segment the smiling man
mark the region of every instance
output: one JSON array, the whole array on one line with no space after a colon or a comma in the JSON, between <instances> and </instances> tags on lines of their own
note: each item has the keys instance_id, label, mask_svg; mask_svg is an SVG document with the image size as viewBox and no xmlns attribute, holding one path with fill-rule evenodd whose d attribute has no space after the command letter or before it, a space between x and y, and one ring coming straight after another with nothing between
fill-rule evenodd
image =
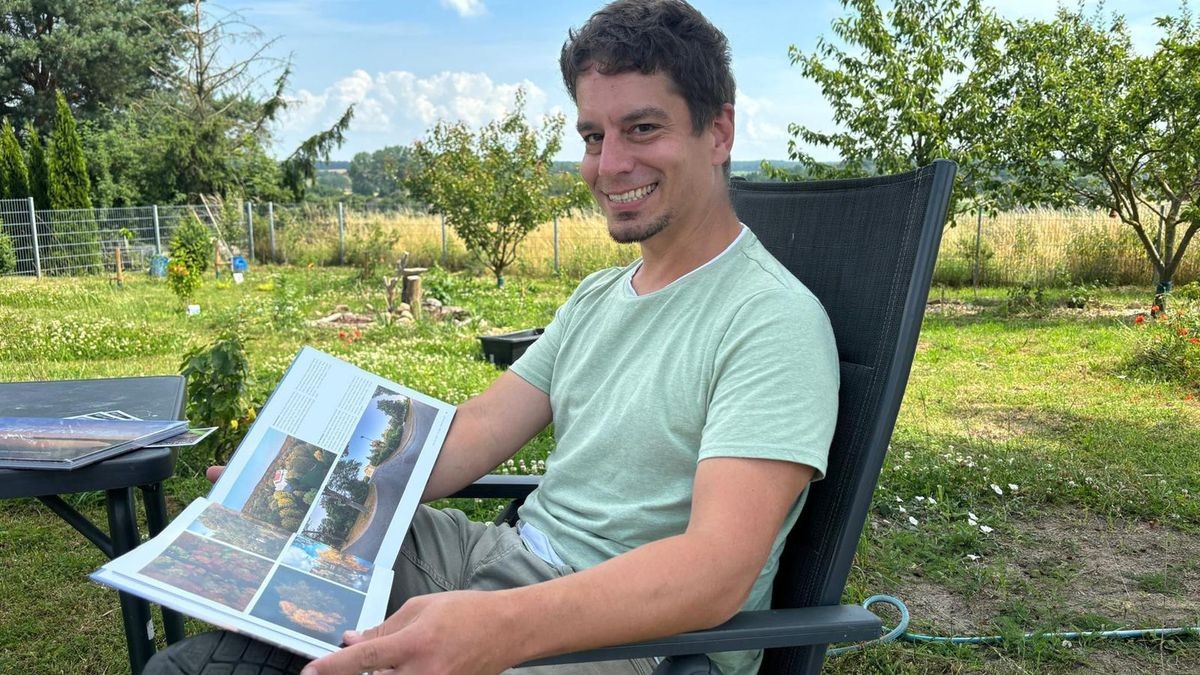
<instances>
[{"instance_id":1,"label":"smiling man","mask_svg":"<svg viewBox=\"0 0 1200 675\"><path fill-rule=\"evenodd\" d=\"M460 406L424 496L429 500L453 493L508 459L538 432L553 422L556 442L540 486L520 509L517 527L471 523L459 511L419 508L397 564L389 618L377 628L346 636L347 648L305 666L304 675L329 675L381 671L415 675L495 675L533 658L715 626L743 608L766 608L783 539L799 514L807 485L822 476L836 417L838 373L832 330L818 301L768 253L734 214L728 196L727 169L734 137L734 87L726 38L693 8L680 0L620 0L602 8L566 41L560 59L564 82L578 108L577 129L586 146L581 168L615 240L639 245L643 257L630 266L599 271L584 280L530 349L484 393ZM197 673L223 637L210 633L164 651L147 672ZM650 673L656 662L640 660L532 668L518 672L560 675ZM712 654L714 673L748 675L758 670L759 652Z\"/></svg>"}]
</instances>

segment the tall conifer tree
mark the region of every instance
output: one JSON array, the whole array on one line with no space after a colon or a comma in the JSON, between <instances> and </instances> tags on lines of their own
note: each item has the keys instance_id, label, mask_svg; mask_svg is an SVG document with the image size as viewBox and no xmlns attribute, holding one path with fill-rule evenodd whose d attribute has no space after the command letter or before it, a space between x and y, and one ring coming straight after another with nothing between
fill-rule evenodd
<instances>
[{"instance_id":1,"label":"tall conifer tree","mask_svg":"<svg viewBox=\"0 0 1200 675\"><path fill-rule=\"evenodd\" d=\"M29 185L28 174L20 146L9 120L5 118L0 124L0 198L9 199L22 199L29 196Z\"/></svg>"},{"instance_id":2,"label":"tall conifer tree","mask_svg":"<svg viewBox=\"0 0 1200 675\"><path fill-rule=\"evenodd\" d=\"M78 214L56 214L53 224L53 249L47 260L49 268L67 272L94 271L102 265L97 224L90 214L92 206L87 165L75 120L62 93L57 92L57 109L54 127L49 143L49 191L50 208L57 210L84 210L82 217Z\"/></svg>"},{"instance_id":3,"label":"tall conifer tree","mask_svg":"<svg viewBox=\"0 0 1200 675\"><path fill-rule=\"evenodd\" d=\"M29 195L34 198L35 204L40 208L49 208L50 204L49 189L49 168L45 145L43 143L40 136L32 124L26 124L26 163L29 181Z\"/></svg>"}]
</instances>

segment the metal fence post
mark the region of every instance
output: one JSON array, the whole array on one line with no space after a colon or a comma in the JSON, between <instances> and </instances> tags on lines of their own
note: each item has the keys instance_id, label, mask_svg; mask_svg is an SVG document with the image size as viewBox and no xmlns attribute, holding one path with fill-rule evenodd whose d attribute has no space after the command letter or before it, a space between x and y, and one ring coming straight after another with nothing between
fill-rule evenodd
<instances>
[{"instance_id":1,"label":"metal fence post","mask_svg":"<svg viewBox=\"0 0 1200 675\"><path fill-rule=\"evenodd\" d=\"M156 246L156 254L161 256L162 252L160 222L158 205L152 205L152 215Z\"/></svg>"},{"instance_id":2,"label":"metal fence post","mask_svg":"<svg viewBox=\"0 0 1200 675\"><path fill-rule=\"evenodd\" d=\"M442 265L446 264L448 257L448 244L445 218L444 214L440 214L440 223L442 247Z\"/></svg>"},{"instance_id":3,"label":"metal fence post","mask_svg":"<svg viewBox=\"0 0 1200 675\"><path fill-rule=\"evenodd\" d=\"M982 214L982 207L977 210L977 227L974 257L974 264L972 274L973 287L977 292L980 280L980 252L981 246Z\"/></svg>"},{"instance_id":4,"label":"metal fence post","mask_svg":"<svg viewBox=\"0 0 1200 675\"><path fill-rule=\"evenodd\" d=\"M339 250L338 261L339 265L344 264L345 240L345 222L344 203L339 201L338 206L339 245Z\"/></svg>"},{"instance_id":5,"label":"metal fence post","mask_svg":"<svg viewBox=\"0 0 1200 675\"><path fill-rule=\"evenodd\" d=\"M249 259L254 261L254 241L253 218L253 202L247 199L246 204L246 212L248 235L248 245Z\"/></svg>"},{"instance_id":6,"label":"metal fence post","mask_svg":"<svg viewBox=\"0 0 1200 675\"><path fill-rule=\"evenodd\" d=\"M34 200L32 196L27 198L29 219L31 229L32 243L34 262L36 276L39 280L42 276L42 271L40 261L39 243L38 238L36 212Z\"/></svg>"},{"instance_id":7,"label":"metal fence post","mask_svg":"<svg viewBox=\"0 0 1200 675\"><path fill-rule=\"evenodd\" d=\"M268 216L269 237L270 247L270 254L272 262L277 260L276 252L274 219L273 202L268 202L267 208Z\"/></svg>"},{"instance_id":8,"label":"metal fence post","mask_svg":"<svg viewBox=\"0 0 1200 675\"><path fill-rule=\"evenodd\" d=\"M559 273L559 223L558 216L555 214L553 221L553 267L555 275Z\"/></svg>"}]
</instances>

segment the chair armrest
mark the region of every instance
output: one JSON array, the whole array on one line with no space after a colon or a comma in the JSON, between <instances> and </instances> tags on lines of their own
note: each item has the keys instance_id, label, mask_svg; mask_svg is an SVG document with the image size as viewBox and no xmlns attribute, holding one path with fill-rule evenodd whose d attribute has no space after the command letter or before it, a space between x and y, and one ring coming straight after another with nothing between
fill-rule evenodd
<instances>
[{"instance_id":1,"label":"chair armrest","mask_svg":"<svg viewBox=\"0 0 1200 675\"><path fill-rule=\"evenodd\" d=\"M531 475L485 475L476 482L449 496L448 498L502 498L515 499L525 497L537 487L540 477Z\"/></svg>"},{"instance_id":2,"label":"chair armrest","mask_svg":"<svg viewBox=\"0 0 1200 675\"><path fill-rule=\"evenodd\" d=\"M722 625L706 630L684 633L654 640L583 651L536 660L522 665L541 665L629 659L793 646L803 646L852 641L863 641L879 637L882 632L882 621L878 616L860 605L841 605L741 612Z\"/></svg>"}]
</instances>

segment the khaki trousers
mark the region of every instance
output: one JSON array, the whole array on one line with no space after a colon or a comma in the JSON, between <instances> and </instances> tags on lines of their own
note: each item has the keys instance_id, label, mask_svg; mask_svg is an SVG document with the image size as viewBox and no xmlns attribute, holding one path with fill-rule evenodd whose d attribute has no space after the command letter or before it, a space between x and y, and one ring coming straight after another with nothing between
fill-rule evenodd
<instances>
[{"instance_id":1,"label":"khaki trousers","mask_svg":"<svg viewBox=\"0 0 1200 675\"><path fill-rule=\"evenodd\" d=\"M394 567L395 574L388 607L389 616L410 597L436 592L456 590L495 590L524 586L560 577L575 572L571 567L548 564L527 548L513 526L473 522L457 509L436 510L423 505L416 511L408 534ZM656 665L653 659L629 660L528 667L508 670L505 675L650 675Z\"/></svg>"}]
</instances>

